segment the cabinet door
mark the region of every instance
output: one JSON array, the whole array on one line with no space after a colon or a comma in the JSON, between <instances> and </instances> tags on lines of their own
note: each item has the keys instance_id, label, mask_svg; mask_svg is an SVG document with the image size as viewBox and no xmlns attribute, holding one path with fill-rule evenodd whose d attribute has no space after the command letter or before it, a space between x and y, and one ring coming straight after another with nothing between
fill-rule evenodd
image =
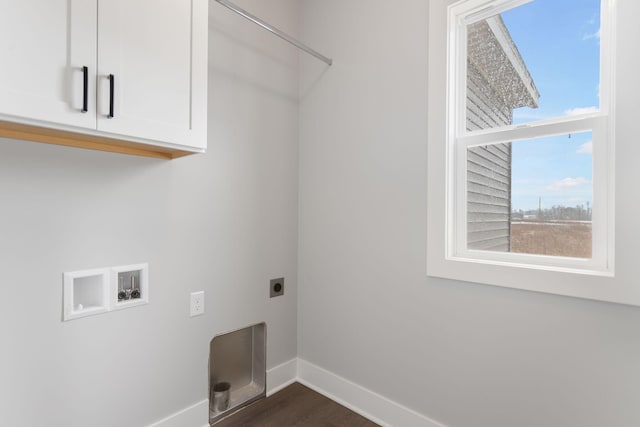
<instances>
[{"instance_id":1,"label":"cabinet door","mask_svg":"<svg viewBox=\"0 0 640 427\"><path fill-rule=\"evenodd\" d=\"M201 148L206 147L206 129L207 17L208 9L207 0L111 0L100 3L98 26L98 130L123 135ZM109 119L111 99L113 104L113 117ZM113 75L113 92L109 79Z\"/></svg>"},{"instance_id":2,"label":"cabinet door","mask_svg":"<svg viewBox=\"0 0 640 427\"><path fill-rule=\"evenodd\" d=\"M0 67L0 116L5 119L27 120L31 119L95 129L96 123L95 98L97 0L0 0L0 56L2 60ZM87 67L87 96L88 112L82 113L85 89L83 67Z\"/></svg>"}]
</instances>

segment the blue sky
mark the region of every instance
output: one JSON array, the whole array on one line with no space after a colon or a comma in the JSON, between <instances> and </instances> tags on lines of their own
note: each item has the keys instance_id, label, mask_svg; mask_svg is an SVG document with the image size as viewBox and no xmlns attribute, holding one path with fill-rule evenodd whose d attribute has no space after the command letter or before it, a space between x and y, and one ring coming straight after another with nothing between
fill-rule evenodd
<instances>
[{"instance_id":1,"label":"blue sky","mask_svg":"<svg viewBox=\"0 0 640 427\"><path fill-rule=\"evenodd\" d=\"M514 110L514 123L521 123L597 109L599 105L600 0L536 0L503 13L502 17L532 76L540 94L538 109L524 108ZM536 209L541 196L543 208L558 205L571 206L592 204L592 175L591 132L582 133L513 143L512 196L512 209Z\"/></svg>"}]
</instances>

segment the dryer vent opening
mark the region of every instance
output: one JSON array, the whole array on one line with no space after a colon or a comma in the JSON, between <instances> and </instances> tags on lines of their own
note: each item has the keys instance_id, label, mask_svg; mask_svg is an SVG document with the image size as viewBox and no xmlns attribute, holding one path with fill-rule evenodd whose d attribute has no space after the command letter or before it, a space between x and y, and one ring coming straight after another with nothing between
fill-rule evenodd
<instances>
[{"instance_id":1,"label":"dryer vent opening","mask_svg":"<svg viewBox=\"0 0 640 427\"><path fill-rule=\"evenodd\" d=\"M212 425L235 412L259 399L266 397L266 323L261 323L231 332L215 336L210 342L209 367L209 423Z\"/></svg>"}]
</instances>

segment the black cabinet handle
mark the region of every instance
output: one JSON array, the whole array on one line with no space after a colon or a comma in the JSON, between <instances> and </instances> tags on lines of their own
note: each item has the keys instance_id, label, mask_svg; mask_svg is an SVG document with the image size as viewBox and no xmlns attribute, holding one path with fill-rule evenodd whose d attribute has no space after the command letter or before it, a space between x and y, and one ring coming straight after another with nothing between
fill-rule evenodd
<instances>
[{"instance_id":1,"label":"black cabinet handle","mask_svg":"<svg viewBox=\"0 0 640 427\"><path fill-rule=\"evenodd\" d=\"M88 111L88 69L87 65L82 67L83 77L83 106L81 112L83 113L87 113Z\"/></svg>"},{"instance_id":2,"label":"black cabinet handle","mask_svg":"<svg viewBox=\"0 0 640 427\"><path fill-rule=\"evenodd\" d=\"M109 112L108 117L109 119L114 118L114 100L115 78L113 74L109 74L109 85L110 89L109 108Z\"/></svg>"}]
</instances>

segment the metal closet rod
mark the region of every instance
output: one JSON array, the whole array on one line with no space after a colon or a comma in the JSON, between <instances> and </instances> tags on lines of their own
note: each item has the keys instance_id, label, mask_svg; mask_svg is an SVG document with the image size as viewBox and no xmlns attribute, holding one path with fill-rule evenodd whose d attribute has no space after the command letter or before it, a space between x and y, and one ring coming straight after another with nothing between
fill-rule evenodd
<instances>
[{"instance_id":1,"label":"metal closet rod","mask_svg":"<svg viewBox=\"0 0 640 427\"><path fill-rule=\"evenodd\" d=\"M297 47L331 66L332 64L332 59L325 56L288 35L243 9L228 0L215 0L220 4L251 21Z\"/></svg>"}]
</instances>

